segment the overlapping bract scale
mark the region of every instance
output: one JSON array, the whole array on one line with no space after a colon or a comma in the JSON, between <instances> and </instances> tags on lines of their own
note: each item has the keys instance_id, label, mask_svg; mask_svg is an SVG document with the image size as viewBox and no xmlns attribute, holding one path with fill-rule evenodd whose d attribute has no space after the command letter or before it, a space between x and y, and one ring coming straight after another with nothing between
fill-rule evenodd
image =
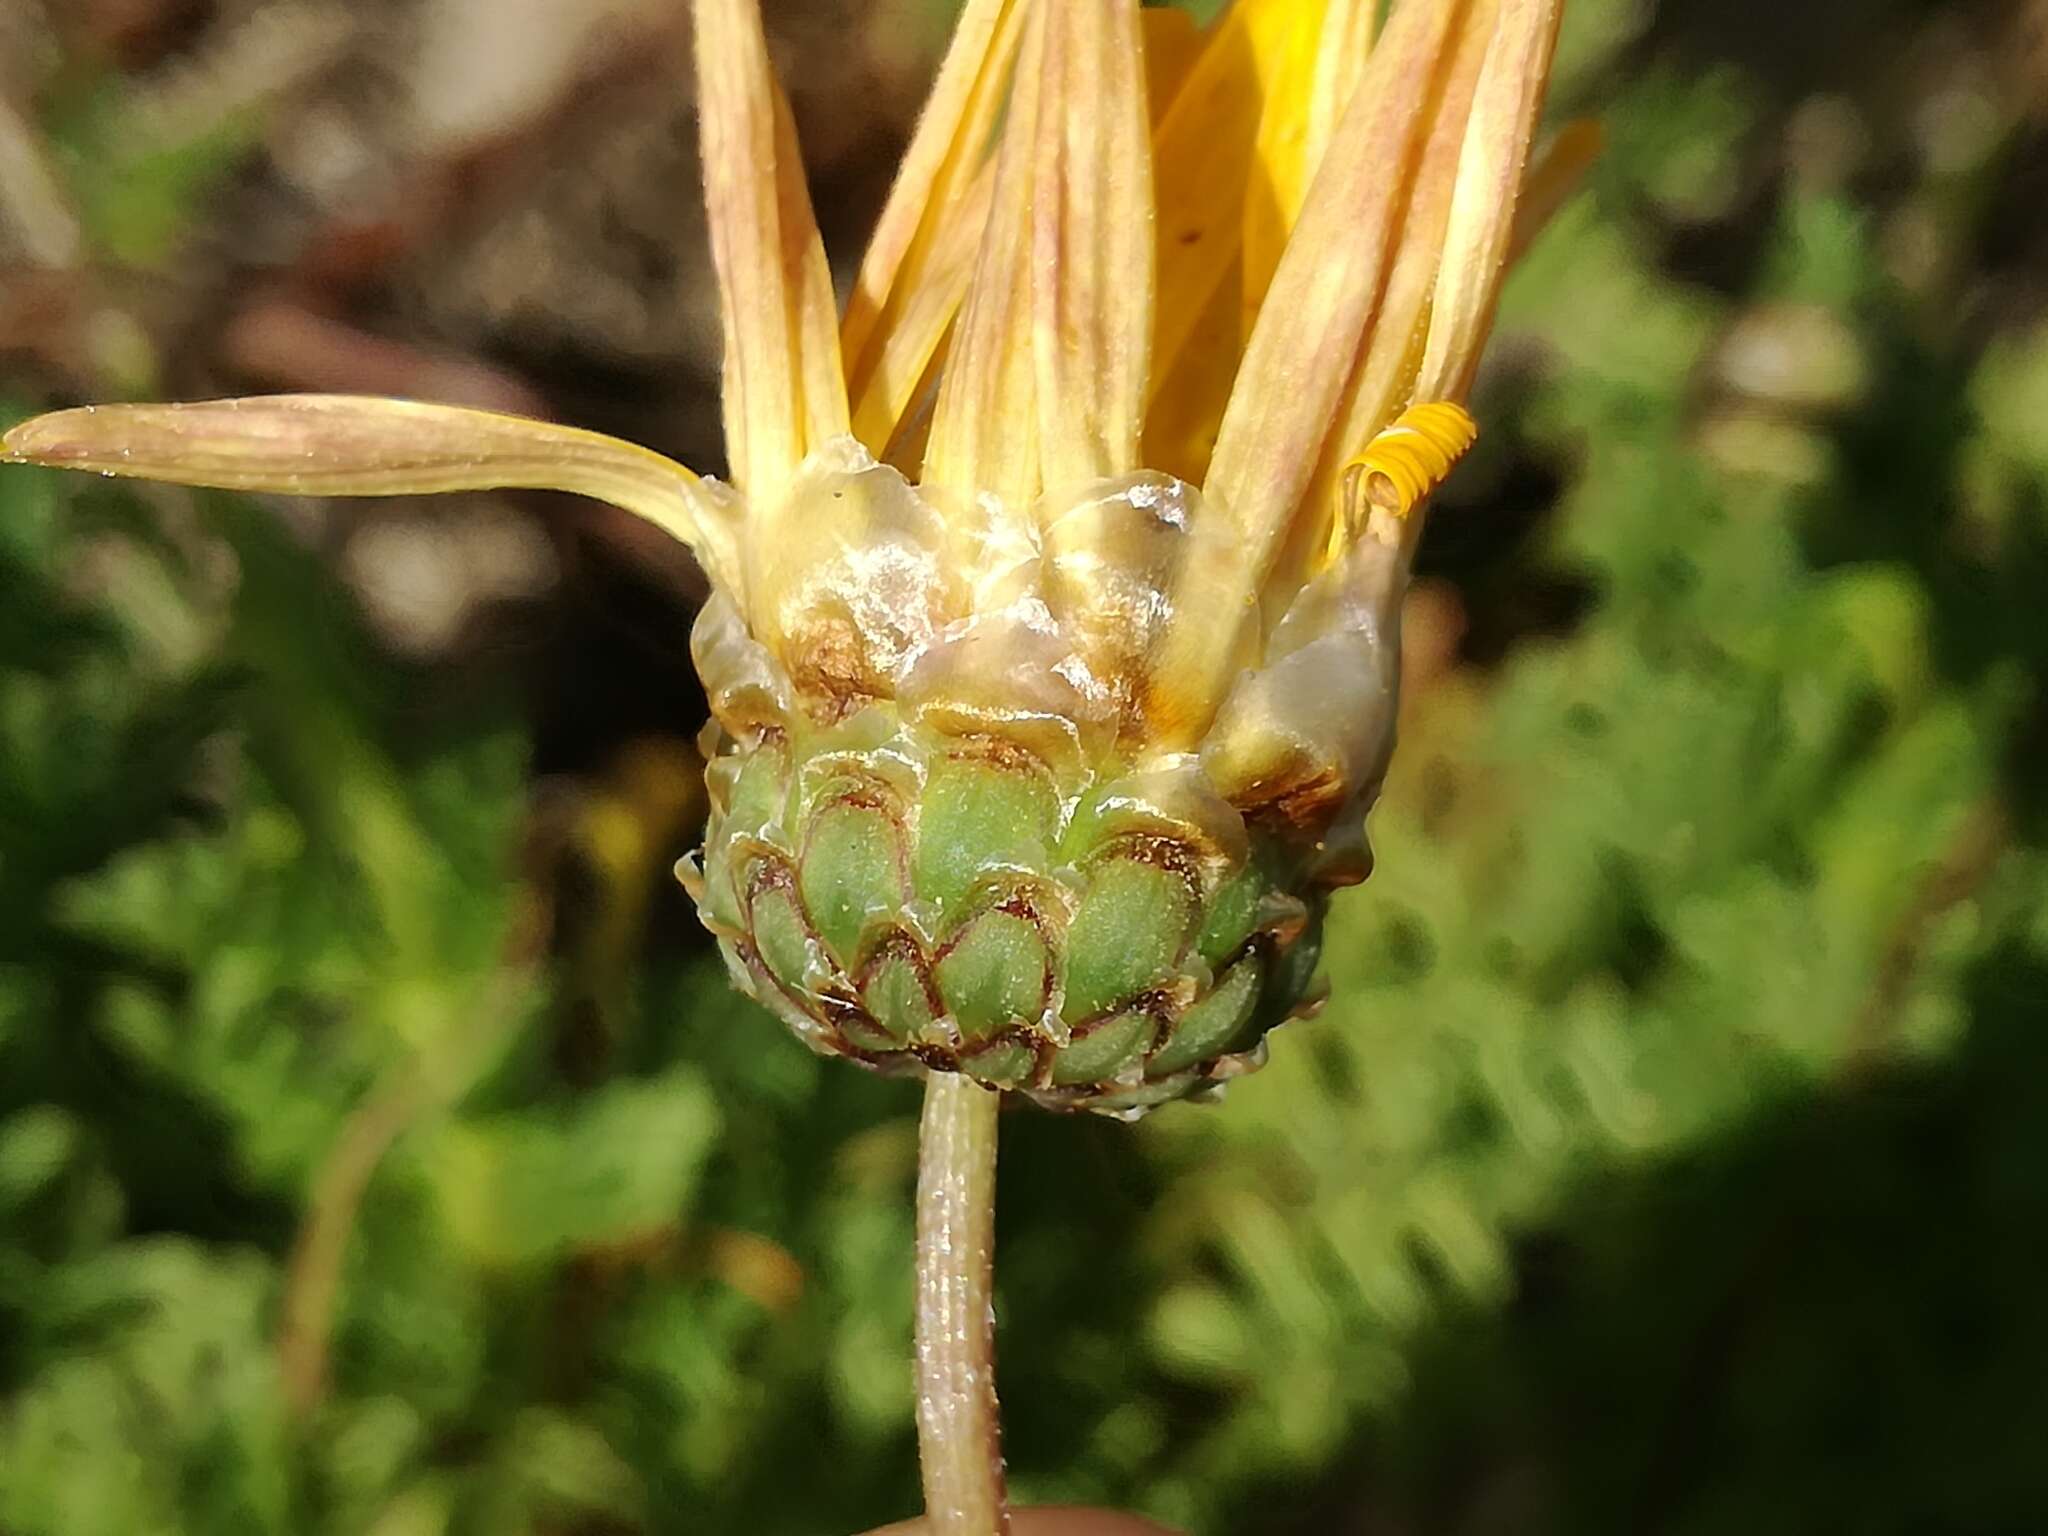
<instances>
[{"instance_id":1,"label":"overlapping bract scale","mask_svg":"<svg viewBox=\"0 0 2048 1536\"><path fill-rule=\"evenodd\" d=\"M1144 472L1099 479L1017 509L983 498L985 564L947 567L955 520L849 439L829 444L798 472L788 522L803 533L748 569L752 623L721 598L700 616L693 647L717 721L707 739L713 816L693 890L741 985L783 1016L811 1046L886 1070L955 1069L1056 1105L1123 1114L1212 1086L1256 1063L1264 1031L1304 1003L1324 891L1359 874L1355 836L1334 854L1328 828L1377 777L1392 723L1394 552L1374 543L1306 589L1271 633L1258 610L1219 611L1215 595L1244 557L1237 529L1183 482ZM1165 638L1181 623L1236 624L1245 662L1197 751L1162 746L1154 718Z\"/></svg>"}]
</instances>

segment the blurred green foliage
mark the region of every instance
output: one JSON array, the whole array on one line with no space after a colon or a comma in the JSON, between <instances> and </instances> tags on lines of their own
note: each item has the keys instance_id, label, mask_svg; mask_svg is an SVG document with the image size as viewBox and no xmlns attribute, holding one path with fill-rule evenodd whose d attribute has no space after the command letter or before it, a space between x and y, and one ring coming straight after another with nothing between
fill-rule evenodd
<instances>
[{"instance_id":1,"label":"blurred green foliage","mask_svg":"<svg viewBox=\"0 0 2048 1536\"><path fill-rule=\"evenodd\" d=\"M1872 215L1837 187L1774 183L1751 249L1710 282L1683 270L1670 237L1721 205L1766 107L1758 79L1634 43L1636 7L1580 0L1564 52L1562 95L1606 119L1610 153L1516 278L1481 414L1488 438L1432 529L1435 576L1462 594L1475 659L1417 694L1374 834L1379 871L1338 905L1327 952L1334 1000L1217 1110L1174 1106L1136 1127L1019 1114L1006 1123L999 1266L1009 1450L1020 1495L1140 1507L1194 1531L2026 1530L2038 1516L2048 1342L2048 913L2039 680L2048 664L2048 330L2030 321L1975 335L1887 271ZM412 708L421 680L378 656L324 569L259 508L10 471L0 486L0 1529L22 1536L856 1530L912 1505L907 1334L915 1090L819 1061L731 995L665 886L692 767L680 747L568 789L533 784L519 710L487 688L460 711ZM1778 394L1725 401L1714 359L1750 316L1822 319ZM138 206L105 183L112 247L169 238L161 180ZM1915 189L1957 221L1992 211L1933 180Z\"/></svg>"},{"instance_id":2,"label":"blurred green foliage","mask_svg":"<svg viewBox=\"0 0 2048 1536\"><path fill-rule=\"evenodd\" d=\"M235 161L260 144L262 120L254 106L236 108L184 132L179 125L138 119L118 75L95 71L72 80L44 107L43 124L77 209L85 238L106 257L126 265L149 268L165 262L189 228L194 200L205 195Z\"/></svg>"}]
</instances>

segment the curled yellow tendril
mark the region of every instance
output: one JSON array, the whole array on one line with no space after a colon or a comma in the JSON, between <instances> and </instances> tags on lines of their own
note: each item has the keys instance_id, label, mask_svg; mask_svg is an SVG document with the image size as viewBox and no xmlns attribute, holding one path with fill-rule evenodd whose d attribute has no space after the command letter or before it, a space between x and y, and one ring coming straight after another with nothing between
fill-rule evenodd
<instances>
[{"instance_id":1,"label":"curled yellow tendril","mask_svg":"<svg viewBox=\"0 0 2048 1536\"><path fill-rule=\"evenodd\" d=\"M1444 480L1477 439L1477 424L1464 408L1452 402L1434 401L1411 405L1369 441L1365 448L1345 464L1340 474L1341 514L1332 530L1333 539L1328 558L1333 559L1360 534L1375 511L1402 520Z\"/></svg>"}]
</instances>

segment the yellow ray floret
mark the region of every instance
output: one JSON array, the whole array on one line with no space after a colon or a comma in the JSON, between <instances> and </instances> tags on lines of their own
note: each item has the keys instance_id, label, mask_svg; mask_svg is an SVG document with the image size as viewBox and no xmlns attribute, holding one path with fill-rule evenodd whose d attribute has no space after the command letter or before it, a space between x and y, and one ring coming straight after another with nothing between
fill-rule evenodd
<instances>
[{"instance_id":1,"label":"yellow ray floret","mask_svg":"<svg viewBox=\"0 0 2048 1536\"><path fill-rule=\"evenodd\" d=\"M1341 516L1334 524L1332 544L1325 556L1327 564L1364 531L1369 518L1405 519L1441 483L1477 440L1477 423L1463 407L1445 400L1412 405L1344 465L1339 478L1342 499Z\"/></svg>"}]
</instances>

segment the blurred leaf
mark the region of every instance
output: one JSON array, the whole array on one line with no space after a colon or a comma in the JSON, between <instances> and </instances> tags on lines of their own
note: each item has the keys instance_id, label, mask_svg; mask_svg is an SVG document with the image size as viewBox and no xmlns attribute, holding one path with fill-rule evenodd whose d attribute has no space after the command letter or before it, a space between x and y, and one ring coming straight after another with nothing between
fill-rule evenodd
<instances>
[{"instance_id":1,"label":"blurred leaf","mask_svg":"<svg viewBox=\"0 0 2048 1536\"><path fill-rule=\"evenodd\" d=\"M454 1123L442 1133L428 1159L452 1236L466 1249L469 1261L488 1267L519 1266L551 1261L579 1248L623 1243L673 1228L686 1220L698 1174L718 1129L718 1111L701 1075L682 1068L651 1081L613 1083L563 1109L499 1115Z\"/></svg>"}]
</instances>

